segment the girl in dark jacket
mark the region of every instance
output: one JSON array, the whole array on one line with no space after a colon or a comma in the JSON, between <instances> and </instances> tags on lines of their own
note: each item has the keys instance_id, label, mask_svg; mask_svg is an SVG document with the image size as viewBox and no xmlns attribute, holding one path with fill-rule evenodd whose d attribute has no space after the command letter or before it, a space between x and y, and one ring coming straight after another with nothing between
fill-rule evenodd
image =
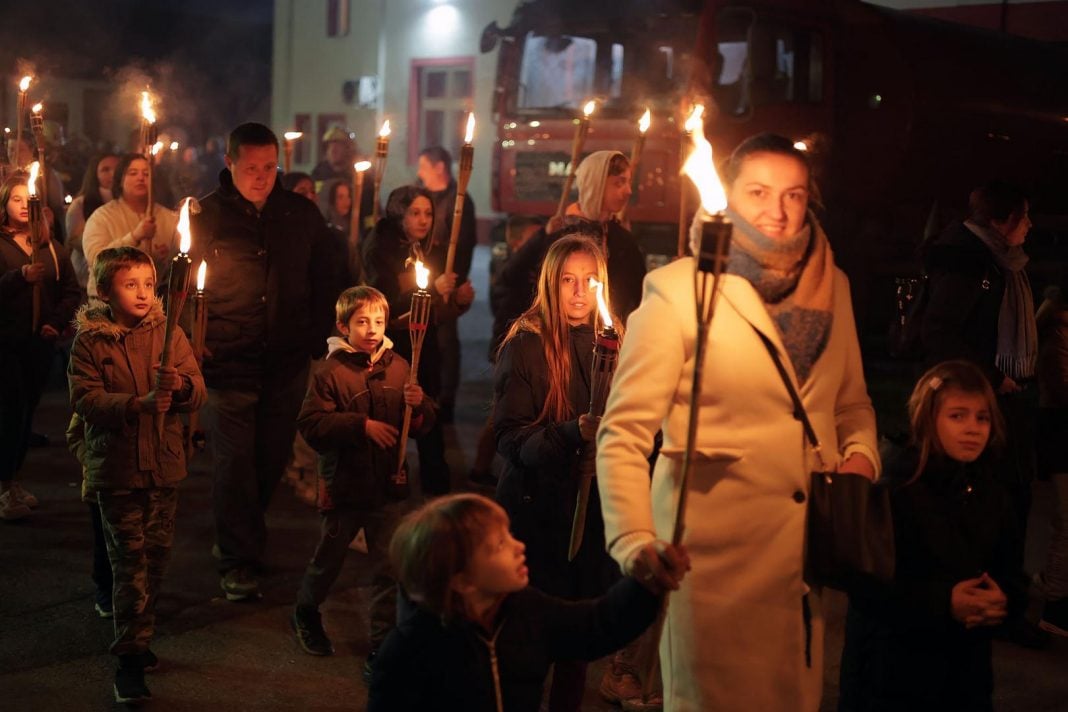
<instances>
[{"instance_id":1,"label":"girl in dark jacket","mask_svg":"<svg viewBox=\"0 0 1068 712\"><path fill-rule=\"evenodd\" d=\"M460 494L436 499L405 518L390 543L390 558L404 593L408 611L384 643L374 667L368 701L368 711L464 710L468 712L536 712L540 707L545 678L553 661L596 659L632 640L654 620L658 606L656 595L677 588L690 564L684 548L667 545L659 554L667 567L657 576L643 566L596 600L564 601L529 586L524 543L511 536L507 514L493 501L475 494Z\"/></svg>"},{"instance_id":2,"label":"girl in dark jacket","mask_svg":"<svg viewBox=\"0 0 1068 712\"><path fill-rule=\"evenodd\" d=\"M425 248L434 220L432 200L427 190L411 186L403 186L390 193L386 208L386 216L380 220L363 244L364 281L383 293L389 302L391 318L386 334L394 344L394 350L410 363L412 357L407 317L411 309L411 296L417 288L413 263L417 260L426 263ZM423 344L418 371L418 382L428 396L436 400L441 389L441 363L435 324L448 310L465 309L457 306L461 301L455 274L436 274L428 288L433 296L430 321ZM420 481L424 493L434 495L446 493L450 486L450 473L444 454L445 450L442 426L439 420L427 434L417 439Z\"/></svg>"},{"instance_id":3,"label":"girl in dark jacket","mask_svg":"<svg viewBox=\"0 0 1068 712\"><path fill-rule=\"evenodd\" d=\"M897 565L894 584L851 592L842 660L840 710L992 710L993 675L991 657L991 633L1008 615L1019 614L1026 605L1026 584L1013 557L1020 535L1006 492L991 472L988 446L1003 443L1004 425L991 387L982 370L968 361L949 361L933 367L920 378L908 402L913 442L907 452L887 463L886 474L892 486Z\"/></svg>"},{"instance_id":4,"label":"girl in dark jacket","mask_svg":"<svg viewBox=\"0 0 1068 712\"><path fill-rule=\"evenodd\" d=\"M39 501L15 479L27 452L33 417L54 358L55 342L70 323L81 296L68 252L46 234L40 245L31 245L28 221L29 202L26 173L17 173L6 180L0 188L0 372L3 376L0 380L0 519L16 519L26 516ZM39 285L40 302L39 321L35 330L33 323L34 285ZM43 221L46 226L52 222L46 217Z\"/></svg>"},{"instance_id":5,"label":"girl in dark jacket","mask_svg":"<svg viewBox=\"0 0 1068 712\"><path fill-rule=\"evenodd\" d=\"M548 251L540 273L537 296L528 310L513 323L502 343L495 376L494 429L498 452L506 462L496 496L511 518L516 536L527 543L533 586L567 600L602 595L618 574L606 550L600 504L595 487L591 489L582 544L572 562L567 559L583 450L592 444L599 420L586 415L590 402L590 373L597 313L595 293L589 284L591 277L605 285L608 275L602 252L590 238L572 235L554 242ZM585 664L573 662L555 666L549 710L578 710L585 684Z\"/></svg>"}]
</instances>

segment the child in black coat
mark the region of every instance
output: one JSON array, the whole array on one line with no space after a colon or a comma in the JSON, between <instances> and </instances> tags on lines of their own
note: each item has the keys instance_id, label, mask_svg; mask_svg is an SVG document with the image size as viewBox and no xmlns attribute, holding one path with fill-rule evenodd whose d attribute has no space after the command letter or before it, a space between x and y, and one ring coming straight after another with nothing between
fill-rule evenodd
<instances>
[{"instance_id":1,"label":"child in black coat","mask_svg":"<svg viewBox=\"0 0 1068 712\"><path fill-rule=\"evenodd\" d=\"M909 400L912 446L899 457L887 462L886 475L891 486L896 545L896 573L893 585L851 591L842 661L840 710L991 710L993 679L991 656L992 630L1010 614L1019 614L1026 603L1026 584L1013 557L1020 535L1008 496L988 467L989 447L1003 442L1004 425L989 383L979 367L965 361L945 361L922 375Z\"/></svg>"},{"instance_id":2,"label":"child in black coat","mask_svg":"<svg viewBox=\"0 0 1068 712\"><path fill-rule=\"evenodd\" d=\"M667 546L660 554L666 568L662 575L643 570L642 584L628 576L598 600L564 601L529 587L523 544L510 536L507 513L490 499L469 493L436 499L405 518L391 542L391 557L410 605L409 615L386 637L373 669L368 711L441 710L532 712L540 708L543 684L550 666L557 660L594 660L620 648L639 635L655 619L659 605L657 594L677 587L690 563L683 547Z\"/></svg>"}]
</instances>

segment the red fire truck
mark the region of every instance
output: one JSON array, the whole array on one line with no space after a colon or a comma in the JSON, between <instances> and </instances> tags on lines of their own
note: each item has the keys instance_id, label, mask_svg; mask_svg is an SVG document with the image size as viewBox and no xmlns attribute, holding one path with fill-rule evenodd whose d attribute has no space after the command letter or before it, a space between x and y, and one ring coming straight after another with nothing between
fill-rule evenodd
<instances>
[{"instance_id":1,"label":"red fire truck","mask_svg":"<svg viewBox=\"0 0 1068 712\"><path fill-rule=\"evenodd\" d=\"M840 264L851 274L859 315L883 324L892 303L892 276L916 269L915 250L935 208L943 223L961 212L971 189L991 176L1015 177L1030 188L1036 226L1029 249L1038 265L1068 251L1068 90L1068 54L1063 47L958 25L850 0L689 1L685 0L529 0L518 7L508 27L488 26L482 35L484 51L500 46L494 107L498 133L494 164L494 209L509 214L552 215L567 173L572 137L582 104L592 96L600 100L583 150L617 149L629 154L641 112L648 107L654 112L628 214L647 254L674 255L679 196L680 108L684 97L708 101L705 131L720 159L747 136L769 130L805 141L812 152L829 232Z\"/></svg>"}]
</instances>

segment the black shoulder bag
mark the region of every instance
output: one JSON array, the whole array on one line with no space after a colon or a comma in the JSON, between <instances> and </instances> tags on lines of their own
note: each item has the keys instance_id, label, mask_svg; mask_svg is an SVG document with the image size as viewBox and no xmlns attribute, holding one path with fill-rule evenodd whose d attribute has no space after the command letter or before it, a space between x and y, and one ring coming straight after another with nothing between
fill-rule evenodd
<instances>
[{"instance_id":1,"label":"black shoulder bag","mask_svg":"<svg viewBox=\"0 0 1068 712\"><path fill-rule=\"evenodd\" d=\"M847 592L858 585L874 582L885 583L891 581L894 574L895 552L893 524L888 489L873 483L866 476L827 470L820 443L805 410L774 345L768 337L754 327L769 353L792 399L795 418L802 423L806 437L818 457L822 471L812 472L806 520L805 579L810 585L827 587Z\"/></svg>"}]
</instances>

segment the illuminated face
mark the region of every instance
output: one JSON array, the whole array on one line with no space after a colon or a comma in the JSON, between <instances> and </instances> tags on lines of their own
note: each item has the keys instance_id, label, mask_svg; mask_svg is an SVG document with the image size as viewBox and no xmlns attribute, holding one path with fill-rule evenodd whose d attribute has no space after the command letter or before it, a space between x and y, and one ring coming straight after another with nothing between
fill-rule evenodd
<instances>
[{"instance_id":1,"label":"illuminated face","mask_svg":"<svg viewBox=\"0 0 1068 712\"><path fill-rule=\"evenodd\" d=\"M250 145L239 146L237 161L233 160L227 155L225 159L226 166L230 170L235 187L241 195L259 209L262 208L274 186L277 175L278 151L275 145L254 146Z\"/></svg>"},{"instance_id":2,"label":"illuminated face","mask_svg":"<svg viewBox=\"0 0 1068 712\"><path fill-rule=\"evenodd\" d=\"M596 294L589 286L590 278L598 279L597 262L593 256L585 252L574 252L565 259L560 279L559 298L569 324L575 326L589 322L590 316L596 308Z\"/></svg>"},{"instance_id":3,"label":"illuminated face","mask_svg":"<svg viewBox=\"0 0 1068 712\"><path fill-rule=\"evenodd\" d=\"M334 209L337 214L342 215L347 215L351 209L352 203L350 190L348 184L339 184L334 194Z\"/></svg>"},{"instance_id":4,"label":"illuminated face","mask_svg":"<svg viewBox=\"0 0 1068 712\"><path fill-rule=\"evenodd\" d=\"M113 185L114 175L115 170L119 162L119 158L114 156L109 156L100 160L97 166L96 173L97 179L99 184L102 189L111 190Z\"/></svg>"},{"instance_id":5,"label":"illuminated face","mask_svg":"<svg viewBox=\"0 0 1068 712\"><path fill-rule=\"evenodd\" d=\"M307 179L301 179L293 189L293 192L303 196L315 204L317 201L314 184L313 180Z\"/></svg>"},{"instance_id":6,"label":"illuminated face","mask_svg":"<svg viewBox=\"0 0 1068 712\"><path fill-rule=\"evenodd\" d=\"M147 199L150 180L149 166L147 161L143 159L134 159L129 165L123 176L122 187L123 197L130 199Z\"/></svg>"},{"instance_id":7,"label":"illuminated face","mask_svg":"<svg viewBox=\"0 0 1068 712\"><path fill-rule=\"evenodd\" d=\"M1029 214L1029 204L1025 202L1022 212L1011 215L1008 220L1003 223L993 221L995 227L1002 235L1007 246L1014 247L1022 245L1026 239L1032 224Z\"/></svg>"},{"instance_id":8,"label":"illuminated face","mask_svg":"<svg viewBox=\"0 0 1068 712\"><path fill-rule=\"evenodd\" d=\"M448 177L445 168L444 162L433 162L427 156L423 155L418 158L418 165L417 176L422 183L428 190L435 191L444 190L448 184Z\"/></svg>"},{"instance_id":9,"label":"illuminated face","mask_svg":"<svg viewBox=\"0 0 1068 712\"><path fill-rule=\"evenodd\" d=\"M508 594L525 588L529 581L529 573L525 561L525 545L512 536L506 523L493 523L487 532L486 538L473 553L465 574L471 586L482 596L494 596Z\"/></svg>"},{"instance_id":10,"label":"illuminated face","mask_svg":"<svg viewBox=\"0 0 1068 712\"><path fill-rule=\"evenodd\" d=\"M348 342L355 350L373 354L382 342L386 326L386 314L379 304L366 304L355 310L347 323L338 322L337 326Z\"/></svg>"},{"instance_id":11,"label":"illuminated face","mask_svg":"<svg viewBox=\"0 0 1068 712\"><path fill-rule=\"evenodd\" d=\"M109 292L99 296L109 304L116 322L128 328L136 326L150 311L154 302L155 272L151 265L137 264L120 269L113 277Z\"/></svg>"},{"instance_id":12,"label":"illuminated face","mask_svg":"<svg viewBox=\"0 0 1068 712\"><path fill-rule=\"evenodd\" d=\"M9 197L6 207L7 218L10 223L20 227L25 226L28 222L28 213L29 195L27 186L24 184L14 185L11 191Z\"/></svg>"},{"instance_id":13,"label":"illuminated face","mask_svg":"<svg viewBox=\"0 0 1068 712\"><path fill-rule=\"evenodd\" d=\"M794 157L782 153L753 153L744 159L738 176L730 187L728 201L734 211L768 237L774 239L786 239L794 237L805 225L809 193L808 188L809 176L807 167Z\"/></svg>"},{"instance_id":14,"label":"illuminated face","mask_svg":"<svg viewBox=\"0 0 1068 712\"><path fill-rule=\"evenodd\" d=\"M433 210L430 202L425 196L417 196L406 211L403 217L403 230L410 241L416 241L423 240L427 235L432 225L433 217Z\"/></svg>"},{"instance_id":15,"label":"illuminated face","mask_svg":"<svg viewBox=\"0 0 1068 712\"><path fill-rule=\"evenodd\" d=\"M627 205L632 193L631 182L632 174L629 168L619 175L611 176L606 179L602 204L602 211L609 214L615 213L621 210Z\"/></svg>"},{"instance_id":16,"label":"illuminated face","mask_svg":"<svg viewBox=\"0 0 1068 712\"><path fill-rule=\"evenodd\" d=\"M936 430L939 442L946 455L959 462L972 462L979 457L987 445L991 431L991 413L986 399L982 394L965 392L951 389L942 395L936 413Z\"/></svg>"}]
</instances>

